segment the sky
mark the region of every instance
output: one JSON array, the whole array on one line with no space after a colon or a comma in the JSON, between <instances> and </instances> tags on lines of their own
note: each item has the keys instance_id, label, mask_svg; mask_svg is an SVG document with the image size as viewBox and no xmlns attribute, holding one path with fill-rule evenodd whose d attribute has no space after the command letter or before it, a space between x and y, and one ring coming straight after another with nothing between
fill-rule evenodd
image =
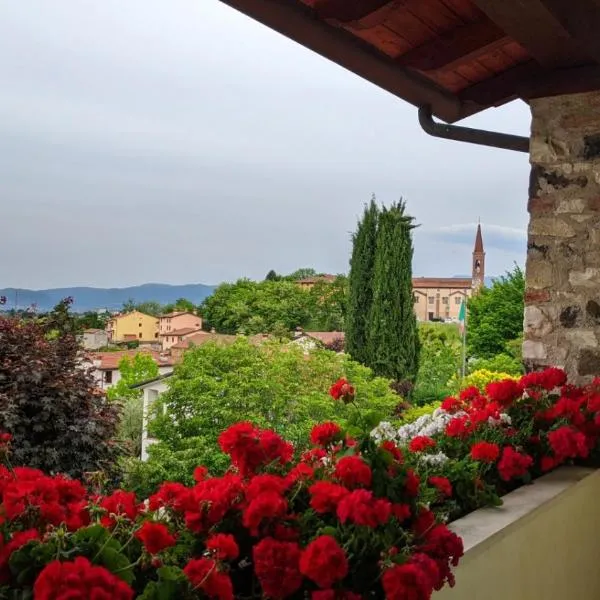
<instances>
[{"instance_id":1,"label":"sky","mask_svg":"<svg viewBox=\"0 0 600 600\"><path fill-rule=\"evenodd\" d=\"M432 138L419 129L416 108L215 0L19 0L0 0L0 286L37 289L77 285L122 287L150 282L214 284L243 277L262 279L271 268L284 274L304 266L331 273L347 272L351 237L364 204L374 194L382 204L402 198L420 226L415 234L414 275L448 276L469 274L476 224L481 219L486 253L486 274L498 275L525 261L528 155ZM530 119L528 106L518 101L465 120L463 125L528 135Z\"/></svg>"}]
</instances>

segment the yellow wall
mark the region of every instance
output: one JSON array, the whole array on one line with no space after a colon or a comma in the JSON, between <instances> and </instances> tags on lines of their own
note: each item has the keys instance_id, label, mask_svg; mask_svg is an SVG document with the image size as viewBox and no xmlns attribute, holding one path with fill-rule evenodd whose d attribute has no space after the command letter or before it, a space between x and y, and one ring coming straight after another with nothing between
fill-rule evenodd
<instances>
[{"instance_id":1,"label":"yellow wall","mask_svg":"<svg viewBox=\"0 0 600 600\"><path fill-rule=\"evenodd\" d=\"M126 340L125 335L135 335L136 339L143 341L158 341L158 327L159 319L134 310L133 312L122 315L114 319L113 342L121 342Z\"/></svg>"},{"instance_id":2,"label":"yellow wall","mask_svg":"<svg viewBox=\"0 0 600 600\"><path fill-rule=\"evenodd\" d=\"M452 524L451 528L463 537L467 551L455 573L457 586L434 593L433 600L600 600L600 511L598 503L600 496L600 472L568 466L506 496L505 508L480 510Z\"/></svg>"}]
</instances>

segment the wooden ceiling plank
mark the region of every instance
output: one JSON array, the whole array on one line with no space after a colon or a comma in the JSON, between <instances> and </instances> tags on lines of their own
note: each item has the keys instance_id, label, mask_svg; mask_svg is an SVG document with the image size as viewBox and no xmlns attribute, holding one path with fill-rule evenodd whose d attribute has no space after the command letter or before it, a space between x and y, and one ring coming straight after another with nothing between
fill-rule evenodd
<instances>
[{"instance_id":1,"label":"wooden ceiling plank","mask_svg":"<svg viewBox=\"0 0 600 600\"><path fill-rule=\"evenodd\" d=\"M543 4L552 15L559 21L562 26L592 59L600 63L600 2L596 0L541 0Z\"/></svg>"},{"instance_id":2,"label":"wooden ceiling plank","mask_svg":"<svg viewBox=\"0 0 600 600\"><path fill-rule=\"evenodd\" d=\"M575 65L587 62L587 58L585 54L559 21L545 5L543 0L472 0L493 22L524 47L539 64L547 68L557 68ZM575 4L581 0L571 0L571 4Z\"/></svg>"},{"instance_id":3,"label":"wooden ceiling plank","mask_svg":"<svg viewBox=\"0 0 600 600\"><path fill-rule=\"evenodd\" d=\"M600 66L596 64L591 65L555 70L549 73L545 73L541 75L522 82L518 88L520 96L525 99L529 99L541 97L546 97L565 94L574 94L600 90Z\"/></svg>"},{"instance_id":4,"label":"wooden ceiling plank","mask_svg":"<svg viewBox=\"0 0 600 600\"><path fill-rule=\"evenodd\" d=\"M391 3L391 0L314 0L312 4L317 13L323 18L328 19L334 19L342 23L353 21L357 21Z\"/></svg>"},{"instance_id":5,"label":"wooden ceiling plank","mask_svg":"<svg viewBox=\"0 0 600 600\"><path fill-rule=\"evenodd\" d=\"M384 54L343 29L333 27L318 18L312 9L295 0L221 0L222 2L332 61L389 92L416 106L430 105L435 116L448 122L453 122L460 116L461 108L458 99L451 93L441 88L419 73L409 71Z\"/></svg>"},{"instance_id":6,"label":"wooden ceiling plank","mask_svg":"<svg viewBox=\"0 0 600 600\"><path fill-rule=\"evenodd\" d=\"M487 21L465 25L407 52L398 58L399 64L424 71L453 68L464 62L476 59L492 52L506 44L508 39L502 30L492 23Z\"/></svg>"}]
</instances>

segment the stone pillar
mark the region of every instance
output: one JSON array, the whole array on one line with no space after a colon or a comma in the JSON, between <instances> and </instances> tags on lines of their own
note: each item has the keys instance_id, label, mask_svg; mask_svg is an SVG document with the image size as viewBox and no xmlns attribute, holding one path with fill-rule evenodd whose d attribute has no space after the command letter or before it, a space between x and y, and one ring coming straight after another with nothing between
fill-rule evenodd
<instances>
[{"instance_id":1,"label":"stone pillar","mask_svg":"<svg viewBox=\"0 0 600 600\"><path fill-rule=\"evenodd\" d=\"M564 367L574 382L584 383L600 373L600 92L537 99L531 101L532 123L530 152L531 172L528 209L530 214L527 256L523 357L527 369L536 369L551 365Z\"/></svg>"}]
</instances>

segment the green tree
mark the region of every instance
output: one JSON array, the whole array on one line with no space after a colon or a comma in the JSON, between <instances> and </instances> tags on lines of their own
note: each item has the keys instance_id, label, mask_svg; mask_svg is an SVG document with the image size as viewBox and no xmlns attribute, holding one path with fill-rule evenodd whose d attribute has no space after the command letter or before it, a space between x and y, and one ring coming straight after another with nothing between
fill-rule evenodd
<instances>
[{"instance_id":1,"label":"green tree","mask_svg":"<svg viewBox=\"0 0 600 600\"><path fill-rule=\"evenodd\" d=\"M354 359L364 364L368 362L367 346L368 330L369 325L368 321L373 299L373 278L379 209L373 196L369 205L365 206L363 215L352 238L353 245L348 283L348 289L347 312L345 322L345 349Z\"/></svg>"},{"instance_id":2,"label":"green tree","mask_svg":"<svg viewBox=\"0 0 600 600\"><path fill-rule=\"evenodd\" d=\"M165 313L177 312L179 311L186 312L197 313L198 309L196 305L188 299L184 298L179 298L173 303L167 304L162 307L162 312Z\"/></svg>"},{"instance_id":3,"label":"green tree","mask_svg":"<svg viewBox=\"0 0 600 600\"><path fill-rule=\"evenodd\" d=\"M495 280L490 288L484 288L468 301L467 343L469 355L479 359L489 359L500 353L515 354L514 343L522 334L523 326L525 279L523 271L516 265L513 270L502 277Z\"/></svg>"},{"instance_id":4,"label":"green tree","mask_svg":"<svg viewBox=\"0 0 600 600\"><path fill-rule=\"evenodd\" d=\"M292 281L296 281L298 280L317 276L317 271L313 268L301 268L289 274L286 278Z\"/></svg>"},{"instance_id":5,"label":"green tree","mask_svg":"<svg viewBox=\"0 0 600 600\"><path fill-rule=\"evenodd\" d=\"M131 386L159 377L159 370L157 365L150 354L141 352L132 357L126 355L119 363L120 379L116 384L107 390L107 395L110 400L119 401L122 405L122 412L118 430L118 438L126 445L133 456L139 456L141 452L143 421L143 392L139 389L132 389Z\"/></svg>"},{"instance_id":6,"label":"green tree","mask_svg":"<svg viewBox=\"0 0 600 600\"><path fill-rule=\"evenodd\" d=\"M307 330L318 331L344 331L347 308L348 284L348 277L339 274L333 282L318 281L309 291L310 307L310 320L307 326Z\"/></svg>"},{"instance_id":7,"label":"green tree","mask_svg":"<svg viewBox=\"0 0 600 600\"><path fill-rule=\"evenodd\" d=\"M373 277L373 298L368 320L367 363L377 374L399 381L405 380L414 382L418 371L420 346L413 300L412 281L412 259L413 255L412 232L415 226L414 219L405 213L405 203L401 201L381 211L378 224Z\"/></svg>"},{"instance_id":8,"label":"green tree","mask_svg":"<svg viewBox=\"0 0 600 600\"><path fill-rule=\"evenodd\" d=\"M150 447L150 462L158 468L156 472L174 479L189 479L195 465L204 464L216 472L226 468L227 462L218 450L217 437L225 428L241 419L248 420L260 426L273 428L301 448L306 447L311 428L315 423L330 420L351 425L357 418L357 408L333 401L328 394L329 387L341 376L346 376L356 389L359 414L374 423L383 417L389 419L399 399L390 389L388 380L374 376L370 370L345 356L324 350L312 351L308 360L300 347L287 344L269 343L257 347L243 337L231 345L225 346L209 343L188 351L169 382L169 389L160 398L150 426L150 434L160 441Z\"/></svg>"},{"instance_id":9,"label":"green tree","mask_svg":"<svg viewBox=\"0 0 600 600\"><path fill-rule=\"evenodd\" d=\"M270 270L267 274L265 278L266 281L277 281L281 279L281 277L277 274L275 270Z\"/></svg>"}]
</instances>

